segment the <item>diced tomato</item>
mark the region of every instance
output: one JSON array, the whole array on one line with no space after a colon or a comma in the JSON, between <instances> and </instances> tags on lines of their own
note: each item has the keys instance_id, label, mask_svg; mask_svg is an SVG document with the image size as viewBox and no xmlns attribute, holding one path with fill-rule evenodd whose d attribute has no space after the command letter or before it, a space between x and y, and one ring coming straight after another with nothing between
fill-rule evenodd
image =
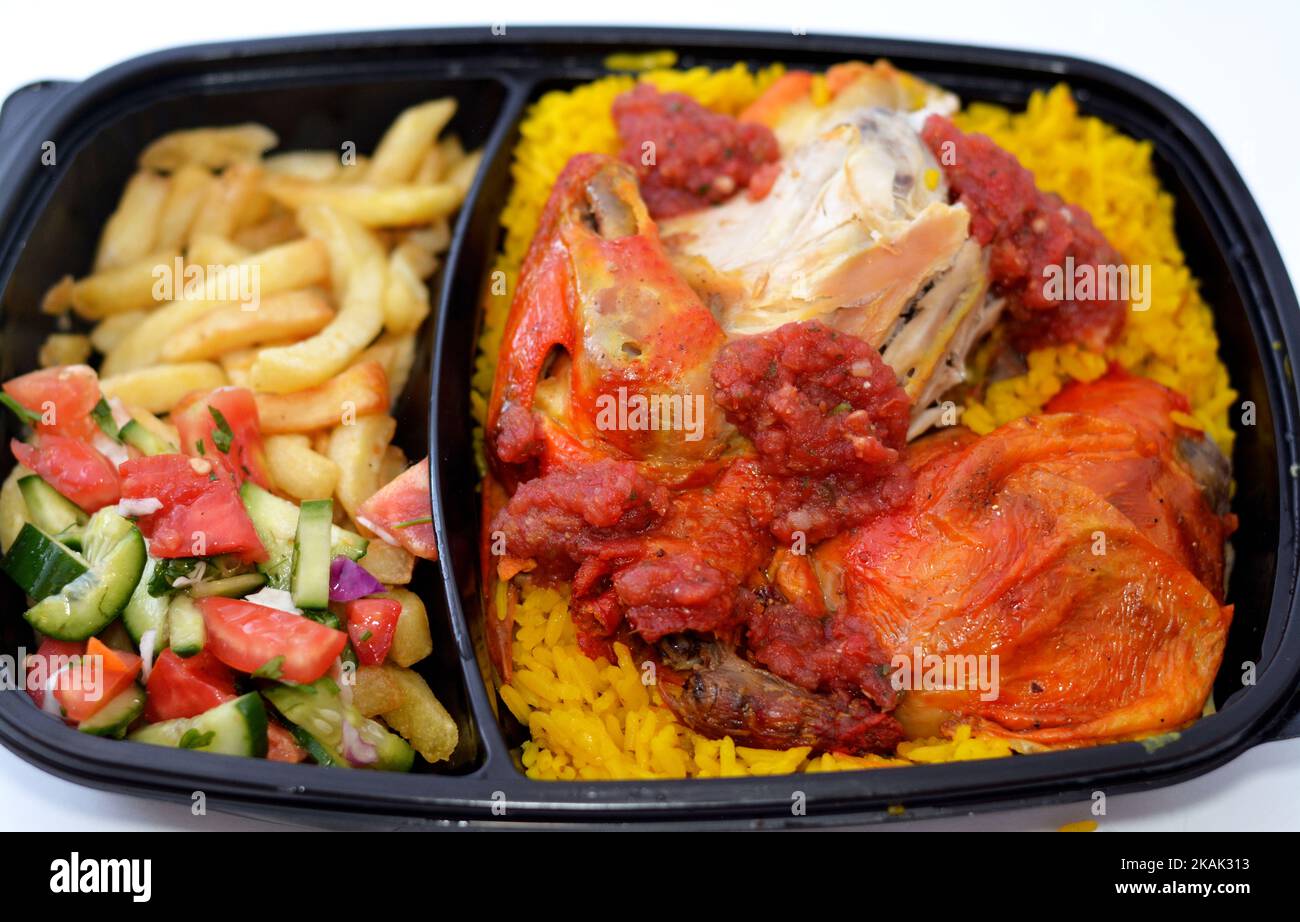
<instances>
[{"instance_id":1,"label":"diced tomato","mask_svg":"<svg viewBox=\"0 0 1300 922\"><path fill-rule=\"evenodd\" d=\"M167 648L156 660L147 684L148 697L144 717L151 723L170 719L193 717L236 697L233 672L206 649L192 657L183 658Z\"/></svg>"},{"instance_id":2,"label":"diced tomato","mask_svg":"<svg viewBox=\"0 0 1300 922\"><path fill-rule=\"evenodd\" d=\"M209 392L196 391L186 396L172 411L171 420L177 428L184 453L212 458L221 454L228 458L237 479L241 482L247 478L267 489L273 489L267 470L256 402L252 391L243 387L225 386ZM218 413L227 426L224 431L218 422ZM218 441L225 447L225 452L218 447Z\"/></svg>"},{"instance_id":3,"label":"diced tomato","mask_svg":"<svg viewBox=\"0 0 1300 922\"><path fill-rule=\"evenodd\" d=\"M155 499L163 505L160 510L137 518L137 524L148 540L150 554L156 557L165 558L234 554L246 561L264 561L266 554L237 490L234 478L220 459L192 458L178 453L131 459L121 464L122 496L128 499Z\"/></svg>"},{"instance_id":4,"label":"diced tomato","mask_svg":"<svg viewBox=\"0 0 1300 922\"><path fill-rule=\"evenodd\" d=\"M250 674L260 670L293 682L309 683L323 676L341 653L347 641L347 635L300 615L237 599L210 597L196 600L203 615L208 637L207 648L221 661L235 670Z\"/></svg>"},{"instance_id":5,"label":"diced tomato","mask_svg":"<svg viewBox=\"0 0 1300 922\"><path fill-rule=\"evenodd\" d=\"M397 623L401 613L401 603L395 599L375 598L354 600L346 604L345 609L349 635L358 660L362 665L378 665L386 659L394 637Z\"/></svg>"},{"instance_id":6,"label":"diced tomato","mask_svg":"<svg viewBox=\"0 0 1300 922\"><path fill-rule=\"evenodd\" d=\"M365 501L358 509L358 522L374 531L386 540L393 539L412 554L430 560L436 560L438 555L436 537L432 521L432 515L428 461L427 457L404 472Z\"/></svg>"},{"instance_id":7,"label":"diced tomato","mask_svg":"<svg viewBox=\"0 0 1300 922\"><path fill-rule=\"evenodd\" d=\"M93 512L103 507L116 503L120 495L119 473L111 462L87 443L76 438L50 433L36 435L35 445L12 440L11 448L15 457L21 465L39 474L59 492L87 512Z\"/></svg>"},{"instance_id":8,"label":"diced tomato","mask_svg":"<svg viewBox=\"0 0 1300 922\"><path fill-rule=\"evenodd\" d=\"M68 365L39 370L10 380L3 385L4 391L25 408L42 417L34 426L39 433L51 433L89 441L99 428L90 413L102 397L96 372L87 365Z\"/></svg>"},{"instance_id":9,"label":"diced tomato","mask_svg":"<svg viewBox=\"0 0 1300 922\"><path fill-rule=\"evenodd\" d=\"M268 721L267 727L268 745L266 758L271 761L291 763L298 763L304 761L307 756L306 751L298 745L290 731L273 721Z\"/></svg>"},{"instance_id":10,"label":"diced tomato","mask_svg":"<svg viewBox=\"0 0 1300 922\"><path fill-rule=\"evenodd\" d=\"M39 708L43 708L49 680L52 674L60 669L74 657L79 657L84 654L86 647L85 642L62 641L47 637L42 642L36 653L29 656L27 663L29 680L27 690L29 695Z\"/></svg>"},{"instance_id":11,"label":"diced tomato","mask_svg":"<svg viewBox=\"0 0 1300 922\"><path fill-rule=\"evenodd\" d=\"M128 689L141 671L142 661L138 655L124 651L113 650L93 636L87 643L85 656L91 657L90 681L75 688L56 687L54 693L69 721L81 722L94 715L120 694Z\"/></svg>"}]
</instances>

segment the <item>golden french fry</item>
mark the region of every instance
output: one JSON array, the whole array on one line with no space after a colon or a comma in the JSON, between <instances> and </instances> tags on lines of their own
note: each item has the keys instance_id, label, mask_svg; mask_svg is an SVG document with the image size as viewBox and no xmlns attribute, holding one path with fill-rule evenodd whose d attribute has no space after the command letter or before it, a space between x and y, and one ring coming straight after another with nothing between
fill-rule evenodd
<instances>
[{"instance_id":1,"label":"golden french fry","mask_svg":"<svg viewBox=\"0 0 1300 922\"><path fill-rule=\"evenodd\" d=\"M377 361L383 366L388 384L388 388L391 399L396 402L404 390L415 360L415 337L412 333L397 335L386 333L355 358L354 365L370 361Z\"/></svg>"},{"instance_id":2,"label":"golden french fry","mask_svg":"<svg viewBox=\"0 0 1300 922\"><path fill-rule=\"evenodd\" d=\"M458 135L454 134L449 134L438 141L437 146L443 165L443 177L467 155Z\"/></svg>"},{"instance_id":3,"label":"golden french fry","mask_svg":"<svg viewBox=\"0 0 1300 922\"><path fill-rule=\"evenodd\" d=\"M117 208L102 229L94 265L95 273L136 261L154 250L157 237L159 219L168 196L170 184L168 178L149 172L137 172L128 182Z\"/></svg>"},{"instance_id":4,"label":"golden french fry","mask_svg":"<svg viewBox=\"0 0 1300 922\"><path fill-rule=\"evenodd\" d=\"M172 175L170 188L159 218L156 245L158 249L182 248L189 240L191 227L216 181L208 170L193 164L185 164Z\"/></svg>"},{"instance_id":5,"label":"golden french fry","mask_svg":"<svg viewBox=\"0 0 1300 922\"><path fill-rule=\"evenodd\" d=\"M270 216L260 222L244 228L237 233L234 242L243 247L255 251L264 249L299 238L303 235L293 214L288 213L279 213Z\"/></svg>"},{"instance_id":6,"label":"golden french fry","mask_svg":"<svg viewBox=\"0 0 1300 922\"><path fill-rule=\"evenodd\" d=\"M397 247L389 254L387 280L383 302L384 326L390 333L399 334L412 332L418 329L430 310L428 291L417 270L411 263L401 247Z\"/></svg>"},{"instance_id":7,"label":"golden french fry","mask_svg":"<svg viewBox=\"0 0 1300 922\"><path fill-rule=\"evenodd\" d=\"M355 677L356 681L352 689L352 703L365 718L379 716L385 711L397 709L403 702L403 694L401 686L380 666L362 665L356 670Z\"/></svg>"},{"instance_id":8,"label":"golden french fry","mask_svg":"<svg viewBox=\"0 0 1300 922\"><path fill-rule=\"evenodd\" d=\"M289 151L269 156L262 161L268 174L279 176L287 176L314 181L325 182L335 179L343 168L339 153L327 151Z\"/></svg>"},{"instance_id":9,"label":"golden french fry","mask_svg":"<svg viewBox=\"0 0 1300 922\"><path fill-rule=\"evenodd\" d=\"M385 452L380 471L380 484L387 484L404 472L409 465L404 451L398 445L390 444Z\"/></svg>"},{"instance_id":10,"label":"golden french fry","mask_svg":"<svg viewBox=\"0 0 1300 922\"><path fill-rule=\"evenodd\" d=\"M435 144L426 151L411 181L418 185L426 185L438 182L443 178L446 171L442 150Z\"/></svg>"},{"instance_id":11,"label":"golden french fry","mask_svg":"<svg viewBox=\"0 0 1300 922\"><path fill-rule=\"evenodd\" d=\"M412 579L415 562L415 558L403 548L385 542L377 538L371 540L366 553L358 562L378 580L388 586L399 586L408 584Z\"/></svg>"},{"instance_id":12,"label":"golden french fry","mask_svg":"<svg viewBox=\"0 0 1300 922\"><path fill-rule=\"evenodd\" d=\"M269 435L264 442L266 458L271 477L280 490L299 500L332 498L339 476L339 468L332 459L313 450L308 436L297 434Z\"/></svg>"},{"instance_id":13,"label":"golden french fry","mask_svg":"<svg viewBox=\"0 0 1300 922\"><path fill-rule=\"evenodd\" d=\"M293 433L311 433L316 430L337 427L346 421L388 412L387 380L382 366L376 362L368 362L350 368L318 386L289 394L257 393L256 398L262 432L266 434Z\"/></svg>"},{"instance_id":14,"label":"golden french fry","mask_svg":"<svg viewBox=\"0 0 1300 922\"><path fill-rule=\"evenodd\" d=\"M436 257L447 249L451 240L450 224L447 219L441 219L425 227L408 231L404 242L418 247L427 253L436 265ZM432 274L433 269L429 268L428 274Z\"/></svg>"},{"instance_id":15,"label":"golden french fry","mask_svg":"<svg viewBox=\"0 0 1300 922\"><path fill-rule=\"evenodd\" d=\"M264 172L259 164L250 162L235 162L219 176L195 217L190 231L191 235L209 234L230 239L237 229L251 202L260 192L259 186Z\"/></svg>"},{"instance_id":16,"label":"golden french fry","mask_svg":"<svg viewBox=\"0 0 1300 922\"><path fill-rule=\"evenodd\" d=\"M170 299L171 286L166 284L168 278L176 274L176 261L181 254L175 249L152 253L130 263L97 272L76 282L71 289L71 307L81 317L91 320L99 320L114 314L151 309Z\"/></svg>"},{"instance_id":17,"label":"golden french fry","mask_svg":"<svg viewBox=\"0 0 1300 922\"><path fill-rule=\"evenodd\" d=\"M148 311L133 311L110 316L101 321L91 330L90 339L93 346L99 353L106 354L112 349L132 330L139 326L148 315Z\"/></svg>"},{"instance_id":18,"label":"golden french fry","mask_svg":"<svg viewBox=\"0 0 1300 922\"><path fill-rule=\"evenodd\" d=\"M371 415L358 418L350 424L340 425L331 432L327 454L339 468L339 475L334 493L347 513L355 519L357 508L382 486L381 471L386 449L396 431L396 421L388 415Z\"/></svg>"},{"instance_id":19,"label":"golden french fry","mask_svg":"<svg viewBox=\"0 0 1300 922\"><path fill-rule=\"evenodd\" d=\"M168 413L188 392L195 390L210 390L227 384L226 377L220 366L209 362L195 362L173 365L158 365L134 370L101 379L100 386L105 397L121 399L124 404L133 405L153 413Z\"/></svg>"},{"instance_id":20,"label":"golden french fry","mask_svg":"<svg viewBox=\"0 0 1300 922\"><path fill-rule=\"evenodd\" d=\"M397 683L403 691L403 702L401 706L382 715L384 720L391 728L410 742L413 748L429 762L437 762L449 758L455 750L458 742L458 729L455 722L420 675L412 670L389 664L381 666Z\"/></svg>"},{"instance_id":21,"label":"golden french fry","mask_svg":"<svg viewBox=\"0 0 1300 922\"><path fill-rule=\"evenodd\" d=\"M320 240L330 253L331 274L336 292L341 292L342 307L329 325L310 338L290 346L264 350L252 369L251 376L256 390L283 393L315 386L341 370L379 333L383 322L382 303L386 273L381 246L373 234L358 222L331 209L319 206L307 206L300 210L297 220L312 238Z\"/></svg>"},{"instance_id":22,"label":"golden french fry","mask_svg":"<svg viewBox=\"0 0 1300 922\"><path fill-rule=\"evenodd\" d=\"M366 182L376 185L389 185L409 182L414 176L426 151L430 149L443 129L456 112L455 100L449 97L428 102L408 108L399 115L385 133L373 154L367 171Z\"/></svg>"},{"instance_id":23,"label":"golden french fry","mask_svg":"<svg viewBox=\"0 0 1300 922\"><path fill-rule=\"evenodd\" d=\"M75 334L53 333L48 336L38 352L38 361L43 368L65 365L85 364L92 353L92 344L90 338L83 334Z\"/></svg>"},{"instance_id":24,"label":"golden french fry","mask_svg":"<svg viewBox=\"0 0 1300 922\"><path fill-rule=\"evenodd\" d=\"M186 263L202 267L206 273L210 268L236 264L248 259L252 252L234 241L212 234L200 234L191 238L186 254Z\"/></svg>"},{"instance_id":25,"label":"golden french fry","mask_svg":"<svg viewBox=\"0 0 1300 922\"><path fill-rule=\"evenodd\" d=\"M151 143L141 154L138 161L141 168L168 172L177 171L189 164L211 170L220 170L242 161L255 160L278 144L278 138L273 131L259 124L248 123L239 125L190 129L169 133Z\"/></svg>"},{"instance_id":26,"label":"golden french fry","mask_svg":"<svg viewBox=\"0 0 1300 922\"><path fill-rule=\"evenodd\" d=\"M221 305L241 301L241 288L247 289L247 282L256 282L259 298L265 298L280 292L321 284L327 280L329 271L327 250L319 240L302 239L263 251L211 275L205 287L220 297L174 301L159 307L123 336L107 354L100 372L104 375L115 375L147 366L157 361L164 344L186 327Z\"/></svg>"},{"instance_id":27,"label":"golden french fry","mask_svg":"<svg viewBox=\"0 0 1300 922\"><path fill-rule=\"evenodd\" d=\"M70 310L72 306L72 295L75 284L74 278L70 275L64 275L48 289L42 300L41 310L44 314L56 316Z\"/></svg>"},{"instance_id":28,"label":"golden french fry","mask_svg":"<svg viewBox=\"0 0 1300 922\"><path fill-rule=\"evenodd\" d=\"M267 176L264 182L265 190L284 206L294 209L313 204L325 205L351 217L369 227L399 227L427 223L448 215L458 207L464 196L457 186L450 184L373 186L367 183L339 185L318 183L287 176Z\"/></svg>"},{"instance_id":29,"label":"golden french fry","mask_svg":"<svg viewBox=\"0 0 1300 922\"><path fill-rule=\"evenodd\" d=\"M403 607L398 620L388 658L399 666L408 667L432 654L433 647L426 608L418 595L406 589L392 589L381 596L399 601Z\"/></svg>"},{"instance_id":30,"label":"golden french fry","mask_svg":"<svg viewBox=\"0 0 1300 922\"><path fill-rule=\"evenodd\" d=\"M425 281L431 277L436 270L439 262L434 252L421 243L408 238L401 241L396 244L390 254L390 259L399 258L403 260L414 277L421 281Z\"/></svg>"},{"instance_id":31,"label":"golden french fry","mask_svg":"<svg viewBox=\"0 0 1300 922\"><path fill-rule=\"evenodd\" d=\"M334 312L325 296L314 289L279 293L262 300L257 310L249 311L240 304L226 304L216 308L180 331L163 346L160 356L163 361L178 362L217 358L225 353L257 345L309 336L324 328L333 318Z\"/></svg>"},{"instance_id":32,"label":"golden french fry","mask_svg":"<svg viewBox=\"0 0 1300 922\"><path fill-rule=\"evenodd\" d=\"M448 173L444 181L456 189L462 201L467 195L481 164L483 156L482 149L469 154L455 165Z\"/></svg>"}]
</instances>

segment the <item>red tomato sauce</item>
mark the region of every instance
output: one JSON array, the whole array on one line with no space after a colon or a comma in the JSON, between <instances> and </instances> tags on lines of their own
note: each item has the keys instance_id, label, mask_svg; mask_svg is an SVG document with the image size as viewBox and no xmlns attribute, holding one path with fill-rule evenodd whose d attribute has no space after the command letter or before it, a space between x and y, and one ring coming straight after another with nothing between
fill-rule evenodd
<instances>
[{"instance_id":1,"label":"red tomato sauce","mask_svg":"<svg viewBox=\"0 0 1300 922\"><path fill-rule=\"evenodd\" d=\"M765 195L775 177L771 170L762 168L779 160L779 146L771 130L762 124L744 123L728 116L712 112L682 93L662 93L649 84L641 84L617 98L611 110L622 142L621 158L637 170L642 195L652 216L657 219L682 214L725 201L749 185L757 172L763 170Z\"/></svg>"},{"instance_id":2,"label":"red tomato sauce","mask_svg":"<svg viewBox=\"0 0 1300 922\"><path fill-rule=\"evenodd\" d=\"M971 213L971 233L980 244L990 248L990 276L994 292L1007 296L1013 344L1025 351L1040 346L1077 342L1096 350L1115 340L1123 326L1128 302L1122 299L1093 296L1086 300L1051 297L1046 283L1049 267L1065 267L1070 257L1075 268L1122 265L1122 259L1082 208L1065 203L1059 196L1038 190L1032 173L1021 165L1014 156L983 135L962 133L949 119L933 114L927 121L921 135L942 165L950 185L953 201L964 204Z\"/></svg>"}]
</instances>

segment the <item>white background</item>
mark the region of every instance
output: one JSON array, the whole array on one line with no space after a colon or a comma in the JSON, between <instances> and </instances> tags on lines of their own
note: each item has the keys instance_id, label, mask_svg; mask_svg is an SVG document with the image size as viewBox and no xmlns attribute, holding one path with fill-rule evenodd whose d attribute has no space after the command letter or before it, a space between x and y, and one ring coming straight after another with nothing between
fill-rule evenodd
<instances>
[{"instance_id":1,"label":"white background","mask_svg":"<svg viewBox=\"0 0 1300 922\"><path fill-rule=\"evenodd\" d=\"M0 15L0 97L42 77L80 79L131 56L179 44L291 34L439 25L604 23L746 28L874 35L1056 51L1109 63L1154 83L1194 110L1220 139L1260 203L1294 278L1300 259L1300 183L1295 172L1300 130L1294 107L1300 98L1300 5L1288 0L1157 2L1095 0L1085 3L851 0L843 3L713 3L654 2L632 3L485 2L470 4L388 0L379 3L275 4L266 0L223 0L217 4L6 0ZM1110 798L1102 830L1300 829L1300 742L1261 745L1221 769L1194 781L1146 794ZM191 817L187 808L97 792L53 779L0 749L0 829L273 829L273 825L217 815ZM892 826L897 829L1047 829L1089 817L1086 804Z\"/></svg>"}]
</instances>

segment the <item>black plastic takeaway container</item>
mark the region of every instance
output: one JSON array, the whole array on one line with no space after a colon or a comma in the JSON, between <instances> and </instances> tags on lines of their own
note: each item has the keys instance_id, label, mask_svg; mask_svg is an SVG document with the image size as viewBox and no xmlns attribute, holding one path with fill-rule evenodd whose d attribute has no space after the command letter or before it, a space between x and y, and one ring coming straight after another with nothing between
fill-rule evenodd
<instances>
[{"instance_id":1,"label":"black plastic takeaway container","mask_svg":"<svg viewBox=\"0 0 1300 922\"><path fill-rule=\"evenodd\" d=\"M865 822L1069 800L1164 785L1207 771L1261 741L1300 733L1294 714L1300 670L1300 626L1296 614L1297 394L1290 357L1300 345L1300 315L1288 276L1258 209L1220 145L1189 111L1150 85L1105 66L1053 55L863 38L666 29L510 28L502 36L484 28L352 34L218 44L173 50L136 59L80 83L34 83L6 101L0 122L0 378L28 371L53 320L38 311L43 291L62 274L83 272L140 147L165 131L198 125L260 120L277 131L285 148L334 147L349 139L364 151L398 110L418 100L451 93L461 104L455 127L469 144L486 146L485 162L459 218L437 292L437 309L422 338L422 362L400 404L402 446L415 457L429 448L441 561L418 569L416 581L429 606L437 653L421 667L438 696L459 718L463 742L449 765L410 775L342 771L166 749L88 737L42 715L23 694L0 694L0 743L53 774L96 787L182 801L201 790L214 807L334 826L488 826L601 823L778 826ZM469 382L479 319L475 311L499 240L498 215L509 191L509 157L524 109L545 89L601 77L607 54L675 49L681 66L775 62L819 68L844 59L884 57L971 100L1022 106L1032 91L1068 81L1083 110L1153 143L1159 177L1176 199L1177 232L1215 318L1233 384L1255 408L1256 425L1238 427L1235 510L1241 520L1229 597L1237 608L1216 692L1220 711L1158 747L1133 743L1015 758L877 771L744 779L637 782L537 782L522 775L510 750L516 728L499 724L482 667L476 543L478 509L469 417ZM17 588L0 589L0 655L32 643ZM1243 686L1241 663L1256 663L1256 684ZM792 816L794 791L802 792L808 815ZM41 161L53 141L54 164Z\"/></svg>"}]
</instances>

